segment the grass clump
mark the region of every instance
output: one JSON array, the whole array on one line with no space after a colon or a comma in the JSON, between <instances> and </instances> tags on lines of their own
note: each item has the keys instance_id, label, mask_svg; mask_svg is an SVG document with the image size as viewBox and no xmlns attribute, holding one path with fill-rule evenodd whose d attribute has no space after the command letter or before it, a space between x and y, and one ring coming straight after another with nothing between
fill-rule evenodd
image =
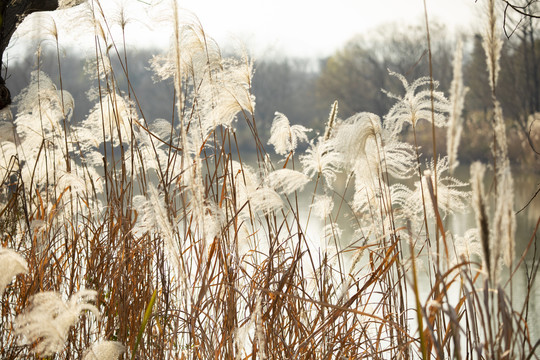
<instances>
[{"instance_id":1,"label":"grass clump","mask_svg":"<svg viewBox=\"0 0 540 360\"><path fill-rule=\"evenodd\" d=\"M197 21L182 22L175 1L169 9L174 30L169 53L154 57L150 66L160 80L171 81L175 90L170 119L147 119L130 82L127 50L108 36L109 21L98 5L89 12L96 31L96 52L88 67L93 70L95 107L84 119L72 120L74 101L68 91L37 69L29 86L18 96L14 120L16 140L2 143L2 158L18 178L3 207L2 214L24 209L3 232L3 246L17 250L1 250L2 263L13 263L3 282L7 284L16 273L26 273L4 291L0 355L5 359L51 356L55 358L114 359L119 358L239 359L252 358L322 359L331 358L534 358L537 346L527 325L528 301L518 310L512 294L512 277L525 255L517 262L513 256L514 210L511 202L512 182L500 112L494 110L497 193L495 211L491 214L483 187L483 165L472 166L472 196L478 225L462 234L449 232L446 223L449 214L466 211L471 191L451 175L457 163L459 129L450 129L451 160L443 156L424 164L418 144L403 141L402 128L426 122L438 127L459 126L464 93L458 69L449 101L429 76L409 82L404 76L392 73L403 85L403 94L390 94L396 105L384 116L363 112L341 120L337 102L332 105L324 136L311 136L308 128L291 123L284 114L276 113L270 139L259 139L254 114L255 100L250 91L254 64L245 56L235 59L225 58ZM250 128L257 153L242 154L234 131L241 124ZM526 294L528 299L538 264L535 260ZM267 152L266 142L274 147L278 161ZM497 64L493 56L491 78L496 80ZM121 70L110 67L113 56L121 63ZM303 154L296 145L303 141L309 144ZM487 51L489 56L496 55L497 45ZM509 270L508 280L500 275L502 269Z\"/></svg>"}]
</instances>

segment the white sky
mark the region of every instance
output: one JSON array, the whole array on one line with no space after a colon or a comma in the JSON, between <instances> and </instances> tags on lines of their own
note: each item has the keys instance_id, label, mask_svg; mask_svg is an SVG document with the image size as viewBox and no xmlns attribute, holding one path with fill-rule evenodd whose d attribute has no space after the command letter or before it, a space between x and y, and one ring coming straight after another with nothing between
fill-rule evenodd
<instances>
[{"instance_id":1,"label":"white sky","mask_svg":"<svg viewBox=\"0 0 540 360\"><path fill-rule=\"evenodd\" d=\"M308 57L318 57L330 55L357 34L365 34L369 35L369 31L390 22L398 22L404 24L424 25L424 13L423 0L228 0L178 0L179 6L192 12L199 18L207 34L216 39L222 48L232 45L244 44L254 56L259 57L267 55L286 55ZM118 17L119 4L123 4L129 18L135 19L127 27L128 40L129 44L160 46L166 46L172 29L163 23L155 23L152 19L164 16L143 3L164 3L160 0L101 0L106 12L113 17ZM450 37L454 30L472 32L482 0L430 0L426 0L429 20L446 23L450 30ZM87 43L89 47L93 47L93 38L88 26L84 29L76 10L69 9L54 13L62 46L71 47L73 43ZM18 31L20 38L8 52L9 56L17 57L29 47L25 39L30 37L31 29L44 27L34 21L25 21Z\"/></svg>"},{"instance_id":2,"label":"white sky","mask_svg":"<svg viewBox=\"0 0 540 360\"><path fill-rule=\"evenodd\" d=\"M214 1L182 0L182 6L195 12L208 32L221 43L229 41L235 36L244 42L257 53L268 51L284 51L289 54L314 56L329 55L354 36L389 22L397 22L405 24L424 24L424 13L423 0L270 0L246 0ZM475 18L476 8L480 7L481 0L476 5L474 0L427 0L428 14L430 21L437 20L448 24L450 28L468 28Z\"/></svg>"}]
</instances>

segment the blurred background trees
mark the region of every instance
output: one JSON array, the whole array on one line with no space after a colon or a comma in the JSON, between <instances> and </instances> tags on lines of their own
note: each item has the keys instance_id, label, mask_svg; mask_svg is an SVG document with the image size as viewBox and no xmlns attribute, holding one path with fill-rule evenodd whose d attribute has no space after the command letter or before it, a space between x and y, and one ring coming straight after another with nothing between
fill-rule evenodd
<instances>
[{"instance_id":1,"label":"blurred background trees","mask_svg":"<svg viewBox=\"0 0 540 360\"><path fill-rule=\"evenodd\" d=\"M292 123L301 124L319 132L323 131L331 105L337 99L339 103L339 118L345 118L357 112L368 111L383 116L394 103L381 89L398 94L404 93L401 84L388 73L392 71L402 74L410 81L429 74L426 38L423 26L412 26L405 28L397 24L388 24L372 32L355 37L334 54L324 59L303 59L278 56L255 59L255 74L251 88L256 98L256 111L257 127L262 139L268 139L271 123L276 111L286 114ZM533 149L540 149L540 120L535 120L535 114L540 113L540 40L537 23L531 18L514 15L506 17L505 28L510 37L504 44L501 61L501 71L497 91L509 129L510 156L515 164L533 165L533 169L539 169L538 156ZM461 162L490 159L490 142L485 139L491 135L491 96L487 82L487 71L481 36L477 34L461 34L464 44L464 82L470 89L466 99L466 103ZM158 118L165 118L170 112L172 90L167 82L154 83L148 68L148 60L161 50L131 50L128 54L131 80L146 117L150 122ZM447 93L452 77L452 61L456 40L447 36L448 31L444 26L433 23L431 27L433 74L439 85L439 89ZM62 61L64 87L76 97L75 119L82 119L89 111L92 104L85 98L89 80L79 70L85 60L73 55L66 48L67 55ZM26 59L9 65L7 83L14 95L29 82L29 68L36 68L36 57L30 54ZM54 79L58 74L53 54L43 50L38 66ZM240 142L248 138L250 129L242 124L237 124L237 136ZM444 154L444 135L441 133L440 150ZM430 146L424 146L424 154L429 156ZM247 142L241 145L248 148L254 145Z\"/></svg>"},{"instance_id":2,"label":"blurred background trees","mask_svg":"<svg viewBox=\"0 0 540 360\"><path fill-rule=\"evenodd\" d=\"M379 114L385 114L393 102L380 90L383 89L398 94L402 91L399 81L388 75L389 71L400 73L410 80L429 75L428 56L427 51L425 29L420 26L410 26L405 29L398 24L388 24L371 33L356 37L347 43L343 49L321 62L320 76L317 83L317 96L321 102L331 103L337 99L339 103L341 116L347 117L361 111L367 111ZM434 77L440 84L440 89L447 89L452 78L451 67L453 48L452 42L448 40L445 34L446 28L440 25L435 25L431 30L432 41Z\"/></svg>"}]
</instances>

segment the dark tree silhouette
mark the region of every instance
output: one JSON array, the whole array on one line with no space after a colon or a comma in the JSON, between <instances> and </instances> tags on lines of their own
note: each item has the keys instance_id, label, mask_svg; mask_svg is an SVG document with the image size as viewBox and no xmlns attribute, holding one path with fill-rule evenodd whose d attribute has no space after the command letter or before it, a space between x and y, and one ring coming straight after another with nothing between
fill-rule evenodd
<instances>
[{"instance_id":1,"label":"dark tree silhouette","mask_svg":"<svg viewBox=\"0 0 540 360\"><path fill-rule=\"evenodd\" d=\"M3 69L3 55L5 50L8 46L12 36L20 23L31 13L39 11L52 11L58 9L59 5L59 0L0 0L0 69ZM6 87L4 75L0 75L0 110L11 103L11 97L9 89Z\"/></svg>"}]
</instances>

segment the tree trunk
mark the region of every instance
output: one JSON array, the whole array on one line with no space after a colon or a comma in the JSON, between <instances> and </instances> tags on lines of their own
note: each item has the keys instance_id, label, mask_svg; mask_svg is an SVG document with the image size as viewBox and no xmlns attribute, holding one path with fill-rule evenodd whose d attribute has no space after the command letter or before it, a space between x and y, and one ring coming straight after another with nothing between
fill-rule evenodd
<instances>
[{"instance_id":1,"label":"tree trunk","mask_svg":"<svg viewBox=\"0 0 540 360\"><path fill-rule=\"evenodd\" d=\"M0 110L2 109L11 103L11 96L9 90L5 85L5 78L1 73L3 69L3 54L9 43L13 34L17 28L19 24L23 21L25 17L34 12L39 11L50 11L58 9L58 0L0 0L0 87Z\"/></svg>"}]
</instances>

